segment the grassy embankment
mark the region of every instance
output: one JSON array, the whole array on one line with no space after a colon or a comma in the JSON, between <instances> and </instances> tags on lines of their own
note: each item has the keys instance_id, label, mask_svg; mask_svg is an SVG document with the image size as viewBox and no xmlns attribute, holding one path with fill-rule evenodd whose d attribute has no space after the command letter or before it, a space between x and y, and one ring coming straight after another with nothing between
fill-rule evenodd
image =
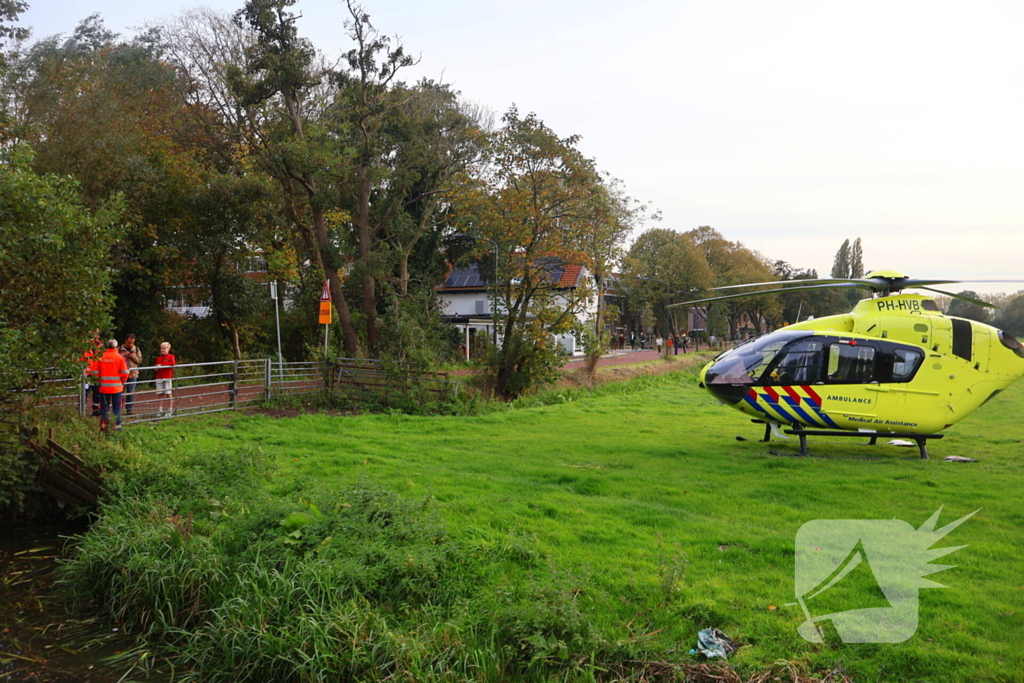
<instances>
[{"instance_id":1,"label":"grassy embankment","mask_svg":"<svg viewBox=\"0 0 1024 683\"><path fill-rule=\"evenodd\" d=\"M191 664L210 674L250 674L261 680L317 680L318 675L386 676L397 671L417 680L590 679L669 672L655 662L698 663L704 658L689 654L699 629L715 625L743 645L730 663L749 676L785 659L808 671L827 672L838 664L856 681L1024 680L1024 555L1019 551L1024 535L1024 383L1007 390L931 446L933 461L919 461L915 449L856 445L855 440L810 441L819 458L793 459L769 455L765 444L735 441L736 434L757 439L761 429L698 390L691 372L604 386L588 397L570 391L547 396L547 404L468 417L302 415L285 419L232 413L144 428L130 436L164 471L159 476L148 463L130 481L148 480L166 507L154 510L152 502L123 505L98 527L68 579L109 601L120 618L164 634ZM795 631L804 615L793 603L794 536L803 523L815 519L902 519L917 527L942 505L940 525L981 508L938 546L968 546L937 562L957 567L930 577L951 588L921 590L919 629L901 644L810 644ZM980 463L942 463L946 454L973 455Z\"/></svg>"}]
</instances>

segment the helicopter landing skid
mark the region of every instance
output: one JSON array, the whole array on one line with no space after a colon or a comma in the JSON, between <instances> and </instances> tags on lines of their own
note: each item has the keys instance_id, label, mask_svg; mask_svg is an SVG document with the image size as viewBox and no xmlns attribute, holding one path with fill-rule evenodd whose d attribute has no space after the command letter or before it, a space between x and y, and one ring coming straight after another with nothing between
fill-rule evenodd
<instances>
[{"instance_id":1,"label":"helicopter landing skid","mask_svg":"<svg viewBox=\"0 0 1024 683\"><path fill-rule=\"evenodd\" d=\"M810 430L798 428L782 430L786 434L799 436L800 442L800 456L808 456L807 436L869 437L868 445L876 445L878 437L883 437L895 439L899 438L913 440L918 446L921 459L929 459L927 448L927 440L944 438L944 434L919 434L897 433L859 432L833 430ZM765 425L764 438L758 442L764 443L769 442L772 434L772 425L762 420L755 419L750 422Z\"/></svg>"},{"instance_id":2,"label":"helicopter landing skid","mask_svg":"<svg viewBox=\"0 0 1024 683\"><path fill-rule=\"evenodd\" d=\"M942 439L944 434L923 434L889 433L882 434L874 433L824 430L786 429L785 433L798 436L800 440L800 456L807 456L807 436L852 437L870 437L869 445L875 445L879 436L895 439L899 438L913 440L918 446L921 459L925 460L929 459L927 448L927 439Z\"/></svg>"}]
</instances>

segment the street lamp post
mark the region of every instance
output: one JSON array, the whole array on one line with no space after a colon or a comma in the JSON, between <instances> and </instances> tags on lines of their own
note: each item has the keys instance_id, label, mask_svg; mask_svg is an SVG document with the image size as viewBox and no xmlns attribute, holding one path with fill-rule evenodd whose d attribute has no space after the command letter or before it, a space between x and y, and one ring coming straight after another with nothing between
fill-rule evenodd
<instances>
[{"instance_id":1,"label":"street lamp post","mask_svg":"<svg viewBox=\"0 0 1024 683\"><path fill-rule=\"evenodd\" d=\"M479 241L486 241L491 243L494 247L495 265L495 286L497 283L499 254L500 245L494 240L489 238L472 235L465 233L459 233L452 236L455 237L467 237ZM495 313L495 301L492 299L490 303L491 309L493 340L493 345L497 348L497 321Z\"/></svg>"},{"instance_id":2,"label":"street lamp post","mask_svg":"<svg viewBox=\"0 0 1024 683\"><path fill-rule=\"evenodd\" d=\"M495 302L496 296L495 296L490 303L492 321L493 345L497 348L497 322ZM479 238L479 239L490 242L494 246L495 260L495 295L497 292L498 267L499 253L499 244L494 240L487 238Z\"/></svg>"}]
</instances>

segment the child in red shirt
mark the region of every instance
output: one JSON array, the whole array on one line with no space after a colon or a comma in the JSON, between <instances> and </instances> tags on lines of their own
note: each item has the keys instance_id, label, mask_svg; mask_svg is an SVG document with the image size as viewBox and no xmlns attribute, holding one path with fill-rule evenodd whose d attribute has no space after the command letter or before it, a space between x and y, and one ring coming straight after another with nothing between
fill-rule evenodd
<instances>
[{"instance_id":1,"label":"child in red shirt","mask_svg":"<svg viewBox=\"0 0 1024 683\"><path fill-rule=\"evenodd\" d=\"M170 346L169 342L162 342L159 348L159 354L153 363L159 367L156 371L156 391L159 402L158 417L166 415L163 411L163 396L167 396L169 400L169 409L166 416L172 416L174 403L172 389L173 368L176 363L175 356L170 353Z\"/></svg>"}]
</instances>

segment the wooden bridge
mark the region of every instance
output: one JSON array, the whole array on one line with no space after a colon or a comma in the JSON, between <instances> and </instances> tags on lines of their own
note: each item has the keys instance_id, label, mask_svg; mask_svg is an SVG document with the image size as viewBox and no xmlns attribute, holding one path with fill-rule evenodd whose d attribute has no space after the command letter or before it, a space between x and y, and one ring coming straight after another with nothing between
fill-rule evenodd
<instances>
[{"instance_id":1,"label":"wooden bridge","mask_svg":"<svg viewBox=\"0 0 1024 683\"><path fill-rule=\"evenodd\" d=\"M42 491L53 496L61 507L66 505L81 506L95 505L101 492L102 472L89 466L78 456L54 441L55 431L51 428L47 439L43 442L32 436L25 441L29 449L41 457L36 482Z\"/></svg>"}]
</instances>

